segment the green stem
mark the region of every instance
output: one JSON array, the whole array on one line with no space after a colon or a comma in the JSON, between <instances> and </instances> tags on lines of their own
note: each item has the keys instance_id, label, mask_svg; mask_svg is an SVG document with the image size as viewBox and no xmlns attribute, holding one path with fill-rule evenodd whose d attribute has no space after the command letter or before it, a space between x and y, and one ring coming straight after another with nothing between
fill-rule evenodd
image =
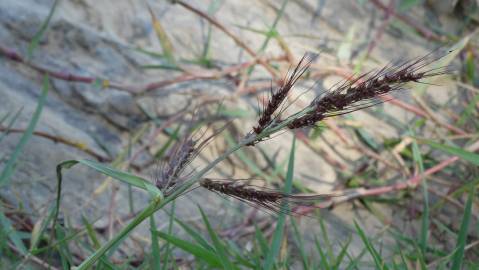
<instances>
[{"instance_id":1,"label":"green stem","mask_svg":"<svg viewBox=\"0 0 479 270\"><path fill-rule=\"evenodd\" d=\"M101 257L111 248L123 240L129 233L131 231L140 224L147 218L153 214L156 210L164 205L166 201L162 202L158 199L154 200L141 212L126 226L113 238L104 245L99 249L97 250L85 260L78 266L77 270L87 269L93 266L94 263Z\"/></svg>"}]
</instances>

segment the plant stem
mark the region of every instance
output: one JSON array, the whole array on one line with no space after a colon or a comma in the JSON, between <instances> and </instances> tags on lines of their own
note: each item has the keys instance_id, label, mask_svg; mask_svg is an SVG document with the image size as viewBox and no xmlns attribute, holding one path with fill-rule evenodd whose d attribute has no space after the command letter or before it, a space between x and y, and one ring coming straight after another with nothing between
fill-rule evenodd
<instances>
[{"instance_id":1,"label":"plant stem","mask_svg":"<svg viewBox=\"0 0 479 270\"><path fill-rule=\"evenodd\" d=\"M79 265L76 269L79 270L87 269L93 266L94 263L101 257L111 248L122 241L129 233L131 231L140 224L147 218L153 214L158 209L165 205L166 201L161 202L159 198L156 198L142 211L126 226L113 238L105 244L99 249L97 250Z\"/></svg>"}]
</instances>

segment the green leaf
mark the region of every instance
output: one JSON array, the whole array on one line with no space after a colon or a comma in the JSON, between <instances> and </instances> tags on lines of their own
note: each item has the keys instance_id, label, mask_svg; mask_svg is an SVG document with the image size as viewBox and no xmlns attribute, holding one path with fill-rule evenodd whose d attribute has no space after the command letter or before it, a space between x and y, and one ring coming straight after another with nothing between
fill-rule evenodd
<instances>
[{"instance_id":1,"label":"green leaf","mask_svg":"<svg viewBox=\"0 0 479 270\"><path fill-rule=\"evenodd\" d=\"M161 269L160 250L159 244L158 241L158 235L154 232L156 232L156 227L154 215L150 215L150 227L151 237L152 245L151 243L152 255L152 269Z\"/></svg>"},{"instance_id":2,"label":"green leaf","mask_svg":"<svg viewBox=\"0 0 479 270\"><path fill-rule=\"evenodd\" d=\"M15 148L10 158L4 168L0 176L0 187L7 185L9 182L10 178L14 171L16 161L25 146L31 137L33 133L37 123L39 119L48 93L49 87L49 78L45 74L43 82L43 89L40 97L37 104L37 107L29 124L26 130L23 134L19 142Z\"/></svg>"},{"instance_id":3,"label":"green leaf","mask_svg":"<svg viewBox=\"0 0 479 270\"><path fill-rule=\"evenodd\" d=\"M171 206L171 213L168 226L168 234L170 234L171 236L173 229L173 225L175 217L175 212L176 206L175 201L172 201ZM164 258L164 264L163 264L161 269L170 269L169 265L169 258L171 255L171 250L170 243L167 243L166 246L166 250ZM158 241L156 235L155 237L155 241ZM156 256L154 253L153 256Z\"/></svg>"},{"instance_id":4,"label":"green leaf","mask_svg":"<svg viewBox=\"0 0 479 270\"><path fill-rule=\"evenodd\" d=\"M320 261L321 269L327 270L331 269L328 259L318 239L315 234L315 239L316 249L318 250L320 257Z\"/></svg>"},{"instance_id":5,"label":"green leaf","mask_svg":"<svg viewBox=\"0 0 479 270\"><path fill-rule=\"evenodd\" d=\"M213 244L215 248L215 250L219 257L224 268L225 269L236 269L230 261L226 253L225 252L225 248L214 231L205 214L200 206L198 206L199 209L209 234L213 242Z\"/></svg>"},{"instance_id":6,"label":"green leaf","mask_svg":"<svg viewBox=\"0 0 479 270\"><path fill-rule=\"evenodd\" d=\"M82 220L85 225L87 232L88 235L91 241L94 248L97 249L101 247L101 245L96 234L96 232L94 228L88 220L82 214Z\"/></svg>"},{"instance_id":7,"label":"green leaf","mask_svg":"<svg viewBox=\"0 0 479 270\"><path fill-rule=\"evenodd\" d=\"M477 166L479 166L479 155L465 150L457 147L449 146L431 141L429 140L421 140L421 142L423 142L431 146L432 147L442 151L458 157L467 161L468 161Z\"/></svg>"},{"instance_id":8,"label":"green leaf","mask_svg":"<svg viewBox=\"0 0 479 270\"><path fill-rule=\"evenodd\" d=\"M419 0L403 0L401 1L400 1L398 10L401 12L404 12L421 3L420 2Z\"/></svg>"},{"instance_id":9,"label":"green leaf","mask_svg":"<svg viewBox=\"0 0 479 270\"><path fill-rule=\"evenodd\" d=\"M458 236L457 240L456 247L452 260L452 265L451 269L456 270L460 270L463 261L466 242L467 238L468 230L471 218L472 210L472 204L474 196L475 190L474 186L470 190L467 202L465 208L460 230Z\"/></svg>"},{"instance_id":10,"label":"green leaf","mask_svg":"<svg viewBox=\"0 0 479 270\"><path fill-rule=\"evenodd\" d=\"M159 189L146 180L142 178L129 173L126 173L118 170L96 162L88 160L67 160L57 165L56 169L57 177L57 193L55 213L53 221L53 227L55 227L60 210L61 194L63 178L62 175L62 169L69 169L79 163L85 165L98 171L99 172L118 180L148 191L154 200L155 201L163 201L163 195ZM94 254L99 258L104 254ZM120 239L119 235L117 239ZM151 206L153 207L153 203Z\"/></svg>"},{"instance_id":11,"label":"green leaf","mask_svg":"<svg viewBox=\"0 0 479 270\"><path fill-rule=\"evenodd\" d=\"M28 250L27 249L23 243L21 238L18 233L13 227L11 223L7 217L1 212L0 213L0 221L1 227L0 229L3 230L6 235L8 235L9 239L11 240L13 244L18 250L20 252L24 255L28 254Z\"/></svg>"},{"instance_id":12,"label":"green leaf","mask_svg":"<svg viewBox=\"0 0 479 270\"><path fill-rule=\"evenodd\" d=\"M173 65L175 62L174 53L174 49L172 44L165 29L154 13L154 11L148 5L148 9L150 13L152 24L158 39L163 50L163 53L167 60L169 64Z\"/></svg>"},{"instance_id":13,"label":"green leaf","mask_svg":"<svg viewBox=\"0 0 479 270\"><path fill-rule=\"evenodd\" d=\"M53 204L48 211L48 216L45 218L41 218L41 222L39 227L35 226L34 227L32 232L31 233L30 247L30 251L33 252L35 251L45 231L53 218L55 213L55 208Z\"/></svg>"},{"instance_id":14,"label":"green leaf","mask_svg":"<svg viewBox=\"0 0 479 270\"><path fill-rule=\"evenodd\" d=\"M138 176L125 172L119 170L108 166L98 162L89 160L71 160L61 163L68 163L69 168L76 164L80 163L89 167L101 173L123 182L139 188L148 191L152 197L163 197L163 196L160 190L150 182L147 180Z\"/></svg>"},{"instance_id":15,"label":"green leaf","mask_svg":"<svg viewBox=\"0 0 479 270\"><path fill-rule=\"evenodd\" d=\"M334 269L340 269L341 262L342 262L346 254L347 254L348 248L352 240L352 238L350 234L348 238L348 239L344 245L343 243L343 246L339 254L335 260L335 262L333 266Z\"/></svg>"},{"instance_id":16,"label":"green leaf","mask_svg":"<svg viewBox=\"0 0 479 270\"><path fill-rule=\"evenodd\" d=\"M199 244L204 248L212 251L214 250L212 246L196 231L190 226L182 221L175 217L174 218L175 222L179 224L185 231L187 233Z\"/></svg>"},{"instance_id":17,"label":"green leaf","mask_svg":"<svg viewBox=\"0 0 479 270\"><path fill-rule=\"evenodd\" d=\"M171 235L158 231L154 232L160 237L166 241L183 250L193 255L197 258L206 262L213 267L219 267L223 264L220 259L214 252L207 250L198 245L192 243L188 241L183 240Z\"/></svg>"},{"instance_id":18,"label":"green leaf","mask_svg":"<svg viewBox=\"0 0 479 270\"><path fill-rule=\"evenodd\" d=\"M269 270L273 268L274 262L279 253L282 242L284 232L285 216L286 218L287 205L283 203L281 208L285 210L280 212L278 216L278 219L271 246L268 253L264 264L263 269ZM291 193L292 187L292 182L294 171L295 152L295 148L296 138L293 138L292 146L289 158L288 169L285 183L284 192L287 194Z\"/></svg>"},{"instance_id":19,"label":"green leaf","mask_svg":"<svg viewBox=\"0 0 479 270\"><path fill-rule=\"evenodd\" d=\"M358 225L356 221L354 221L354 224L359 235L366 247L369 252L373 258L377 269L388 269L381 257L367 237L366 235L359 225Z\"/></svg>"},{"instance_id":20,"label":"green leaf","mask_svg":"<svg viewBox=\"0 0 479 270\"><path fill-rule=\"evenodd\" d=\"M8 134L8 130L12 127L16 120L19 116L23 109L24 108L20 108L17 112L9 122L9 123L6 128L6 129L0 137L0 142L2 141L4 137ZM3 123L10 114L8 112L5 117L0 121L0 124Z\"/></svg>"},{"instance_id":21,"label":"green leaf","mask_svg":"<svg viewBox=\"0 0 479 270\"><path fill-rule=\"evenodd\" d=\"M422 252L422 256L426 256L426 249L428 245L429 227L430 220L429 215L430 217L429 208L429 198L427 181L422 179L421 183L423 191L423 202L424 200L422 219L421 226L420 247ZM412 140L412 147L413 157L414 161L418 164L419 168L419 173L422 177L424 170L424 166L422 157L418 146L416 140ZM412 130L408 131L413 135Z\"/></svg>"},{"instance_id":22,"label":"green leaf","mask_svg":"<svg viewBox=\"0 0 479 270\"><path fill-rule=\"evenodd\" d=\"M295 239L297 243L297 245L299 249L299 253L301 256L302 263L303 265L303 269L308 269L312 268L309 265L309 261L306 254L304 247L305 246L302 240L301 234L300 234L298 226L294 218L291 218L290 220L293 228L294 236Z\"/></svg>"},{"instance_id":23,"label":"green leaf","mask_svg":"<svg viewBox=\"0 0 479 270\"><path fill-rule=\"evenodd\" d=\"M28 50L28 58L31 58L36 47L38 46L39 42L47 28L53 15L59 0L55 0L46 19L42 24L40 27L39 31L35 33L35 34L29 45Z\"/></svg>"}]
</instances>

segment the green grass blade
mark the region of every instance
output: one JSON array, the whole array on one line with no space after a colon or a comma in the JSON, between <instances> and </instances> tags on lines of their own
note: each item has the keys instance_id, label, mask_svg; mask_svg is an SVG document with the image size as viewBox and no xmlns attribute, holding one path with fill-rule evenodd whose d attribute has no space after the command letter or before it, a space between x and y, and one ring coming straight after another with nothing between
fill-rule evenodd
<instances>
[{"instance_id":1,"label":"green grass blade","mask_svg":"<svg viewBox=\"0 0 479 270\"><path fill-rule=\"evenodd\" d=\"M326 246L327 256L328 254L329 261L333 261L334 259L334 254L332 249L332 245L330 240L328 236L328 232L326 229L323 219L319 219L321 232L323 237L323 240Z\"/></svg>"},{"instance_id":2,"label":"green grass blade","mask_svg":"<svg viewBox=\"0 0 479 270\"><path fill-rule=\"evenodd\" d=\"M452 265L451 269L456 270L460 270L463 261L465 248L469 226L471 218L472 212L472 204L475 191L474 187L470 189L470 190L467 202L465 207L464 214L461 225L457 240L456 247L452 260Z\"/></svg>"},{"instance_id":3,"label":"green grass blade","mask_svg":"<svg viewBox=\"0 0 479 270\"><path fill-rule=\"evenodd\" d=\"M384 269L384 270L388 269L379 253L376 250L364 232L361 228L357 223L358 222L354 221L354 224L359 235L361 239L365 245L371 256L372 256L377 269Z\"/></svg>"},{"instance_id":4,"label":"green grass blade","mask_svg":"<svg viewBox=\"0 0 479 270\"><path fill-rule=\"evenodd\" d=\"M255 228L255 238L261 252L261 254L267 254L269 251L269 247L267 241L264 236L262 231L256 225Z\"/></svg>"},{"instance_id":5,"label":"green grass blade","mask_svg":"<svg viewBox=\"0 0 479 270\"><path fill-rule=\"evenodd\" d=\"M131 185L147 191L154 197L163 197L161 191L149 181L145 179L135 175L125 172L119 170L97 162L89 160L70 160L64 162L60 164L67 164L71 167L78 163L85 165L99 172L115 179Z\"/></svg>"},{"instance_id":6,"label":"green grass blade","mask_svg":"<svg viewBox=\"0 0 479 270\"><path fill-rule=\"evenodd\" d=\"M174 53L174 49L172 43L169 38L167 33L163 26L156 16L153 10L148 5L148 10L149 10L153 27L161 46L163 50L163 54L170 65L175 63Z\"/></svg>"},{"instance_id":7,"label":"green grass blade","mask_svg":"<svg viewBox=\"0 0 479 270\"><path fill-rule=\"evenodd\" d=\"M23 108L20 108L17 112L9 122L9 123L6 128L8 130L3 133L0 137L0 143L8 133L8 131L13 125L20 114L23 110ZM7 119L5 118L0 121L0 124ZM5 117L8 117L9 115L9 113L7 113Z\"/></svg>"},{"instance_id":8,"label":"green grass blade","mask_svg":"<svg viewBox=\"0 0 479 270\"><path fill-rule=\"evenodd\" d=\"M6 122L6 119L8 119L11 113L12 112L6 112L5 115L0 118L0 125L2 125L5 120Z\"/></svg>"},{"instance_id":9,"label":"green grass blade","mask_svg":"<svg viewBox=\"0 0 479 270\"><path fill-rule=\"evenodd\" d=\"M43 89L40 97L37 104L37 107L29 124L26 130L23 134L19 142L15 148L10 158L4 168L0 176L0 187L4 186L8 184L10 178L14 171L16 161L19 156L34 132L35 127L39 119L48 93L49 87L49 80L48 76L44 76L43 83Z\"/></svg>"},{"instance_id":10,"label":"green grass blade","mask_svg":"<svg viewBox=\"0 0 479 270\"><path fill-rule=\"evenodd\" d=\"M207 60L211 59L210 58L210 52L212 33L212 27L210 22L208 26L206 37L206 41L204 45L202 54L201 58ZM208 15L212 16L213 15L218 11L221 6L223 1L214 0L210 2L210 3L207 10Z\"/></svg>"},{"instance_id":11,"label":"green grass blade","mask_svg":"<svg viewBox=\"0 0 479 270\"><path fill-rule=\"evenodd\" d=\"M223 265L219 257L213 252L205 249L200 246L184 240L178 238L172 235L158 231L157 230L156 234L160 237L166 241L183 250L193 255L197 258L208 263L211 267L219 267Z\"/></svg>"},{"instance_id":12,"label":"green grass blade","mask_svg":"<svg viewBox=\"0 0 479 270\"><path fill-rule=\"evenodd\" d=\"M60 242L57 248L58 252L60 256L61 262L63 269L70 269L71 265L73 265L73 262L72 255L69 249L67 241L64 241ZM64 227L57 223L54 229L57 239L63 239L67 236L66 235Z\"/></svg>"},{"instance_id":13,"label":"green grass blade","mask_svg":"<svg viewBox=\"0 0 479 270\"><path fill-rule=\"evenodd\" d=\"M55 212L53 222L53 227L55 227L57 221L60 208L61 199L62 183L63 180L62 175L62 169L69 169L79 163L85 165L113 178L129 184L143 189L149 191L154 201L138 215L136 219L124 228L124 235L118 234L113 241L108 242L112 247L117 243L121 242L122 238L127 236L129 226L136 226L134 222L140 222L149 216L155 205L163 200L163 196L160 190L146 180L137 176L128 173L122 172L118 170L93 161L85 160L69 160L58 164L56 168L57 178L57 194ZM81 266L92 264L97 260L100 259L107 250L112 248L105 245L94 253L92 257L85 261Z\"/></svg>"},{"instance_id":14,"label":"green grass blade","mask_svg":"<svg viewBox=\"0 0 479 270\"><path fill-rule=\"evenodd\" d=\"M151 246L151 250L152 254L151 255L152 259L152 263L151 265L153 269L161 269L161 262L160 251L158 235L154 232L156 232L156 227L154 215L153 215L151 216L150 217L150 225L151 239L152 243Z\"/></svg>"},{"instance_id":15,"label":"green grass blade","mask_svg":"<svg viewBox=\"0 0 479 270\"><path fill-rule=\"evenodd\" d=\"M225 270L226 269L236 269L230 261L227 254L226 254L224 245L221 242L217 235L214 231L209 222L207 217L200 206L198 206L199 209L209 234L213 242L214 247L217 254Z\"/></svg>"},{"instance_id":16,"label":"green grass blade","mask_svg":"<svg viewBox=\"0 0 479 270\"><path fill-rule=\"evenodd\" d=\"M278 256L281 245L284 232L284 227L286 214L285 211L280 211L282 212L278 215L278 219L271 246L268 253L264 264L262 269L268 270L272 269L276 258ZM287 175L285 183L284 192L288 194L291 193L292 187L292 182L294 170L295 152L295 148L296 140L294 136L292 146L289 158L288 169ZM281 206L285 208L288 206L285 204ZM289 209L283 209L287 211Z\"/></svg>"},{"instance_id":17,"label":"green grass blade","mask_svg":"<svg viewBox=\"0 0 479 270\"><path fill-rule=\"evenodd\" d=\"M333 269L341 269L339 268L342 262L345 257L346 253L347 255L348 248L352 240L351 234L348 238L348 239L345 244L341 245L343 246L339 254L336 258L333 267Z\"/></svg>"},{"instance_id":18,"label":"green grass blade","mask_svg":"<svg viewBox=\"0 0 479 270\"><path fill-rule=\"evenodd\" d=\"M29 45L27 54L29 59L30 58L31 58L33 54L33 52L38 45L40 40L45 32L52 17L59 1L60 0L55 0L46 19L42 24L39 30L34 36Z\"/></svg>"},{"instance_id":19,"label":"green grass blade","mask_svg":"<svg viewBox=\"0 0 479 270\"><path fill-rule=\"evenodd\" d=\"M264 32L266 35L266 37L257 53L260 54L264 52L268 45L271 39L277 36L278 36L277 27L277 25L283 16L284 14L285 9L289 1L290 0L283 0L281 7L277 13L276 17L272 24L269 28L269 30ZM251 75L254 69L254 65L248 69L247 74Z\"/></svg>"},{"instance_id":20,"label":"green grass blade","mask_svg":"<svg viewBox=\"0 0 479 270\"><path fill-rule=\"evenodd\" d=\"M465 150L457 147L449 146L431 141L429 140L422 140L420 141L424 142L432 147L444 152L448 153L470 162L475 165L479 167L479 155Z\"/></svg>"},{"instance_id":21,"label":"green grass blade","mask_svg":"<svg viewBox=\"0 0 479 270\"><path fill-rule=\"evenodd\" d=\"M330 265L329 264L328 258L323 250L323 248L320 243L317 237L315 235L315 242L316 248L318 252L320 255L320 261L321 269L327 270L331 269Z\"/></svg>"},{"instance_id":22,"label":"green grass blade","mask_svg":"<svg viewBox=\"0 0 479 270\"><path fill-rule=\"evenodd\" d=\"M46 230L48 225L52 220L54 216L55 212L55 205L52 205L49 210L48 212L48 216L44 219L41 222L39 226L34 226L33 230L31 234L30 247L30 252L32 252L33 253L36 249Z\"/></svg>"},{"instance_id":23,"label":"green grass blade","mask_svg":"<svg viewBox=\"0 0 479 270\"><path fill-rule=\"evenodd\" d=\"M310 269L309 262L306 253L304 249L304 244L302 240L301 234L300 234L298 226L294 218L291 218L290 220L292 225L294 234L293 234L298 246L300 257L301 255L301 260L303 265L303 269Z\"/></svg>"},{"instance_id":24,"label":"green grass blade","mask_svg":"<svg viewBox=\"0 0 479 270\"><path fill-rule=\"evenodd\" d=\"M18 234L18 233L13 227L11 223L8 219L3 213L4 212L0 212L0 221L1 227L0 229L4 231L4 232L9 238L15 247L24 255L25 255L29 252L23 243L21 238Z\"/></svg>"},{"instance_id":25,"label":"green grass blade","mask_svg":"<svg viewBox=\"0 0 479 270\"><path fill-rule=\"evenodd\" d=\"M430 219L429 206L429 198L427 181L424 179L422 179L421 183L423 191L423 211L422 216L421 229L420 242L419 242L423 256L427 255L426 254L426 250L428 242L429 230ZM412 147L413 157L414 161L418 164L419 168L419 174L422 175L424 171L424 167L423 160L417 143L414 139L412 142Z\"/></svg>"},{"instance_id":26,"label":"green grass blade","mask_svg":"<svg viewBox=\"0 0 479 270\"><path fill-rule=\"evenodd\" d=\"M171 214L169 219L168 230L168 234L170 234L171 235L173 231L173 226L175 217L175 213L176 205L175 201L172 201L171 208ZM169 258L171 254L171 250L170 243L167 243L166 246L166 250L164 258L164 264L162 265L162 269L169 269ZM159 254L158 252L158 256L159 258ZM155 256L155 254L152 255Z\"/></svg>"},{"instance_id":27,"label":"green grass blade","mask_svg":"<svg viewBox=\"0 0 479 270\"><path fill-rule=\"evenodd\" d=\"M101 247L101 245L96 234L96 232L94 228L90 222L82 215L82 220L86 228L88 236L90 239L94 248L97 249Z\"/></svg>"},{"instance_id":28,"label":"green grass blade","mask_svg":"<svg viewBox=\"0 0 479 270\"><path fill-rule=\"evenodd\" d=\"M214 249L196 230L184 222L178 219L179 218L174 218L175 222L180 225L183 229L187 233L199 244L205 249L213 251Z\"/></svg>"}]
</instances>

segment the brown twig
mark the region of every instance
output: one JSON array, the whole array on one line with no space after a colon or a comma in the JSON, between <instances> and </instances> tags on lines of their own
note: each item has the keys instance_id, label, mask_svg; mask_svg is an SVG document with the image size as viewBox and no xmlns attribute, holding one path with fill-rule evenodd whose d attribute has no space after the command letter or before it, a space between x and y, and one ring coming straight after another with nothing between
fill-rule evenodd
<instances>
[{"instance_id":1,"label":"brown twig","mask_svg":"<svg viewBox=\"0 0 479 270\"><path fill-rule=\"evenodd\" d=\"M425 170L423 174L414 175L414 176L405 181L386 186L368 189L364 188L357 188L359 189L345 191L345 196L337 197L333 197L328 200L321 203L317 204L313 207L306 206L301 209L300 213L305 214L313 211L318 208L329 208L348 201L359 198L372 196L376 196L383 195L387 193L394 192L411 188L416 188L427 176L432 175L442 170L446 167L454 163L459 160L459 157L455 156L449 158L430 168ZM468 151L474 152L479 150L479 141L467 148Z\"/></svg>"},{"instance_id":2,"label":"brown twig","mask_svg":"<svg viewBox=\"0 0 479 270\"><path fill-rule=\"evenodd\" d=\"M55 143L59 143L73 147L85 153L94 157L99 161L103 162L107 162L111 160L111 159L100 154L90 149L83 143L72 141L68 139L58 136L53 135L45 132L37 131L33 131L33 135L45 138L50 140L54 142ZM0 132L15 133L24 133L25 129L12 128L8 128L3 126L0 126Z\"/></svg>"},{"instance_id":3,"label":"brown twig","mask_svg":"<svg viewBox=\"0 0 479 270\"><path fill-rule=\"evenodd\" d=\"M81 76L75 75L75 74L49 70L43 67L38 66L31 63L27 61L19 54L15 51L11 49L5 48L0 46L0 54L3 55L11 60L24 64L37 71L43 74L47 74L52 77L63 80L68 81L80 82L87 83L93 83L96 79L91 77Z\"/></svg>"}]
</instances>

